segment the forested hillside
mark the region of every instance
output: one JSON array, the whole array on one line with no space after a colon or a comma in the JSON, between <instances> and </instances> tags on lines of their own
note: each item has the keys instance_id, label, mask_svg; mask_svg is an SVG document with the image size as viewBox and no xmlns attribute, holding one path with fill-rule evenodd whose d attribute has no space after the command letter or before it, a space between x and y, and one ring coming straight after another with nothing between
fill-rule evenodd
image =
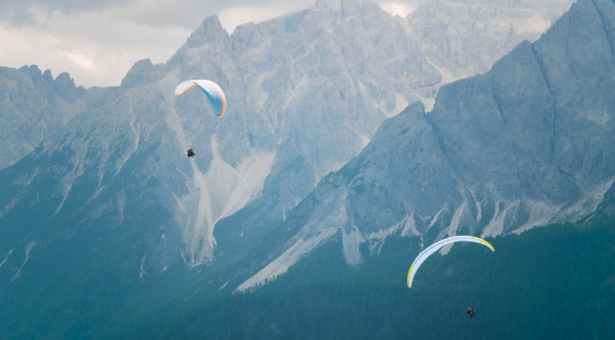
<instances>
[{"instance_id":1,"label":"forested hillside","mask_svg":"<svg viewBox=\"0 0 615 340\"><path fill-rule=\"evenodd\" d=\"M488 239L497 250L493 253L484 247L473 244L455 246L447 256L436 254L424 264L415 279L416 289L407 289L405 279L408 268L418 250L417 246L405 238L386 244L380 256L371 257L359 270L348 268L338 247L331 242L300 262L279 279L252 292L229 295L178 316L176 320L143 320L142 332L127 337L178 339L505 339L615 339L615 231L613 218L599 218L585 223L558 225L535 229L518 235ZM476 318L470 320L464 311L474 305ZM125 335L119 332L112 337Z\"/></svg>"}]
</instances>

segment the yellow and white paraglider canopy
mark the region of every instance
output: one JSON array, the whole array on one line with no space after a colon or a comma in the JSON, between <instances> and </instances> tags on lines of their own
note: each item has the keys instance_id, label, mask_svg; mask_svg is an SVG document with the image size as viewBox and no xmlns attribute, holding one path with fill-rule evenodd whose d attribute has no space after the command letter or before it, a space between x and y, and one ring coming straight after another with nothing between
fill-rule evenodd
<instances>
[{"instance_id":1,"label":"yellow and white paraglider canopy","mask_svg":"<svg viewBox=\"0 0 615 340\"><path fill-rule=\"evenodd\" d=\"M175 96L180 96L189 90L197 86L205 93L209 100L211 104L214 111L215 116L220 118L224 115L226 108L226 98L224 93L222 89L215 83L211 81L202 79L196 80L188 80L181 83L176 87L175 92Z\"/></svg>"},{"instance_id":2,"label":"yellow and white paraglider canopy","mask_svg":"<svg viewBox=\"0 0 615 340\"><path fill-rule=\"evenodd\" d=\"M493 246L486 241L482 239L476 237L470 236L455 236L440 241L435 243L429 247L419 254L411 266L408 274L407 283L409 288L411 287L413 279L418 269L423 262L431 255L437 251L445 245L457 242L470 242L479 243L489 247L493 252L494 250Z\"/></svg>"}]
</instances>

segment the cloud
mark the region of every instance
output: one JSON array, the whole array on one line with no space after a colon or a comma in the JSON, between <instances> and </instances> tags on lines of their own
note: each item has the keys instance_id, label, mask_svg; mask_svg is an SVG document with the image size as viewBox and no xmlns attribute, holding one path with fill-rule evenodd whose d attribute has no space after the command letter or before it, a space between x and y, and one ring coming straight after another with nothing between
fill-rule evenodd
<instances>
[{"instance_id":1,"label":"cloud","mask_svg":"<svg viewBox=\"0 0 615 340\"><path fill-rule=\"evenodd\" d=\"M0 66L17 67L34 64L43 69L51 69L54 76L64 71L69 72L77 84L85 87L98 86L117 86L133 64L140 59L149 58L155 63L166 62L186 40L205 18L216 13L229 34L240 24L247 22L259 22L313 5L316 0L216 0L100 0L94 1L72 0L21 0L17 1L0 1ZM427 0L400 0L396 2L381 2L381 7L390 13L402 15Z\"/></svg>"},{"instance_id":2,"label":"cloud","mask_svg":"<svg viewBox=\"0 0 615 340\"><path fill-rule=\"evenodd\" d=\"M94 1L72 0L21 0L17 1L0 1L0 21L7 22L19 26L23 24L32 24L36 19L31 11L32 8L40 8L47 12L59 11L65 14L70 14L78 12L88 12L107 8L114 5L133 2L133 0L102 0Z\"/></svg>"},{"instance_id":3,"label":"cloud","mask_svg":"<svg viewBox=\"0 0 615 340\"><path fill-rule=\"evenodd\" d=\"M82 68L95 71L96 69L96 62L91 54L88 56L78 52L69 52L65 51L63 52L68 58L68 59L78 66L82 67Z\"/></svg>"},{"instance_id":4,"label":"cloud","mask_svg":"<svg viewBox=\"0 0 615 340\"><path fill-rule=\"evenodd\" d=\"M257 23L260 22L283 15L298 9L287 6L267 7L245 6L241 6L224 9L218 15L220 21L224 28L231 34L237 26L249 22L253 22Z\"/></svg>"},{"instance_id":5,"label":"cloud","mask_svg":"<svg viewBox=\"0 0 615 340\"><path fill-rule=\"evenodd\" d=\"M385 11L390 13L395 16L396 15L405 18L409 14L413 12L416 8L416 6L411 5L407 3L397 2L379 2L378 5Z\"/></svg>"},{"instance_id":6,"label":"cloud","mask_svg":"<svg viewBox=\"0 0 615 340\"><path fill-rule=\"evenodd\" d=\"M259 14L267 9L276 12L275 17L282 10L303 9L313 4L315 0L226 0L222 1L206 0L106 0L89 1L77 0L21 0L19 1L0 1L0 21L9 22L15 25L32 24L37 21L31 8L37 8L47 13L57 11L67 15L89 12L105 12L112 13L115 18L133 21L138 24L150 26L181 26L194 29L205 17L234 8L249 8L256 9Z\"/></svg>"},{"instance_id":7,"label":"cloud","mask_svg":"<svg viewBox=\"0 0 615 340\"><path fill-rule=\"evenodd\" d=\"M183 43L192 31L182 27L174 26L152 27L114 18L107 13L89 12L67 15L58 11L46 14L41 11L33 11L32 16L38 24L15 26L0 22L0 59L3 66L19 68L24 65L36 64L42 69L51 69L54 76L65 71L70 73L77 84L87 87L96 86L117 86L131 66L140 59L151 58L154 63L166 62Z\"/></svg>"}]
</instances>

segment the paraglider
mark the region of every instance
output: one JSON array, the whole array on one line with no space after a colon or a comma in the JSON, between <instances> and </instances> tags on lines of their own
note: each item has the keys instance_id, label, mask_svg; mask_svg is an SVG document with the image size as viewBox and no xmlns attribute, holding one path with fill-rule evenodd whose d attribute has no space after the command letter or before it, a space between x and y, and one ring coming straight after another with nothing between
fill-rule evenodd
<instances>
[{"instance_id":1,"label":"paraglider","mask_svg":"<svg viewBox=\"0 0 615 340\"><path fill-rule=\"evenodd\" d=\"M493 252L494 250L493 246L486 241L482 239L476 237L470 236L455 236L440 241L435 243L429 247L419 254L412 264L408 273L407 282L409 289L412 285L412 281L418 269L425 260L431 255L437 251L445 245L457 242L470 242L479 243L489 247Z\"/></svg>"},{"instance_id":2,"label":"paraglider","mask_svg":"<svg viewBox=\"0 0 615 340\"><path fill-rule=\"evenodd\" d=\"M211 81L202 79L196 80L188 80L181 83L175 88L175 96L181 96L187 91L198 86L208 98L216 117L220 118L224 115L226 108L226 98L222 89L215 83ZM187 151L187 157L196 157L191 146Z\"/></svg>"},{"instance_id":3,"label":"paraglider","mask_svg":"<svg viewBox=\"0 0 615 340\"><path fill-rule=\"evenodd\" d=\"M466 313L470 316L470 320L471 319L475 316L473 311L473 307L469 308L467 308Z\"/></svg>"},{"instance_id":4,"label":"paraglider","mask_svg":"<svg viewBox=\"0 0 615 340\"><path fill-rule=\"evenodd\" d=\"M209 100L214 112L216 117L220 118L224 115L226 108L226 98L224 93L220 87L215 83L211 81L202 79L196 80L188 80L181 83L176 87L175 92L175 96L180 96L189 90L193 88L198 86L206 95Z\"/></svg>"}]
</instances>

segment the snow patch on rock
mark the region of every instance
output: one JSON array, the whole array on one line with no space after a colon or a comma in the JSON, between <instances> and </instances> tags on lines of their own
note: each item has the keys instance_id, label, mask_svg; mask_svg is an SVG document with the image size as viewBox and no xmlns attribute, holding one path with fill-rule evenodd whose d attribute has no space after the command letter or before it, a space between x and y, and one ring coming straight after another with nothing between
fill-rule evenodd
<instances>
[{"instance_id":1,"label":"snow patch on rock","mask_svg":"<svg viewBox=\"0 0 615 340\"><path fill-rule=\"evenodd\" d=\"M464 201L456 210L454 214L450 224L448 228L447 237L451 237L456 236L456 232L464 212L466 211L467 205L467 201ZM448 253L454 244L450 244L443 247L439 252L443 255L449 254Z\"/></svg>"},{"instance_id":2,"label":"snow patch on rock","mask_svg":"<svg viewBox=\"0 0 615 340\"><path fill-rule=\"evenodd\" d=\"M437 221L440 215L447 207L447 205L444 205L435 215L432 219L427 227L427 230L429 230Z\"/></svg>"},{"instance_id":3,"label":"snow patch on rock","mask_svg":"<svg viewBox=\"0 0 615 340\"><path fill-rule=\"evenodd\" d=\"M408 214L399 224L404 226L402 231L401 234L402 237L417 236L421 235L417 228L416 227L416 223L414 218L414 214L412 211L409 216Z\"/></svg>"},{"instance_id":4,"label":"snow patch on rock","mask_svg":"<svg viewBox=\"0 0 615 340\"><path fill-rule=\"evenodd\" d=\"M527 222L513 232L517 234L530 229L536 226L543 226L548 224L560 211L562 207L560 206L553 206L541 201L537 202L533 202L532 207L530 211L530 216Z\"/></svg>"},{"instance_id":5,"label":"snow patch on rock","mask_svg":"<svg viewBox=\"0 0 615 340\"><path fill-rule=\"evenodd\" d=\"M29 254L31 250L36 244L35 240L31 240L25 247L25 256L26 256L22 264L19 268L16 273L11 279L10 281L12 282L18 278L19 278L22 269L29 259Z\"/></svg>"},{"instance_id":6,"label":"snow patch on rock","mask_svg":"<svg viewBox=\"0 0 615 340\"><path fill-rule=\"evenodd\" d=\"M506 216L509 210L520 203L518 201L514 203L506 205L500 213L500 205L505 202L501 201L496 201L494 215L492 219L482 232L481 238L490 237L494 237L500 235L504 232L504 227L506 220Z\"/></svg>"},{"instance_id":7,"label":"snow patch on rock","mask_svg":"<svg viewBox=\"0 0 615 340\"><path fill-rule=\"evenodd\" d=\"M5 257L3 261L0 264L0 268L2 267L7 260L8 258L14 250L14 249L15 248L11 249Z\"/></svg>"},{"instance_id":8,"label":"snow patch on rock","mask_svg":"<svg viewBox=\"0 0 615 340\"><path fill-rule=\"evenodd\" d=\"M144 269L144 264L147 257L147 255L145 255L141 260L139 275L141 279L143 279L143 275L148 276L147 272Z\"/></svg>"}]
</instances>

